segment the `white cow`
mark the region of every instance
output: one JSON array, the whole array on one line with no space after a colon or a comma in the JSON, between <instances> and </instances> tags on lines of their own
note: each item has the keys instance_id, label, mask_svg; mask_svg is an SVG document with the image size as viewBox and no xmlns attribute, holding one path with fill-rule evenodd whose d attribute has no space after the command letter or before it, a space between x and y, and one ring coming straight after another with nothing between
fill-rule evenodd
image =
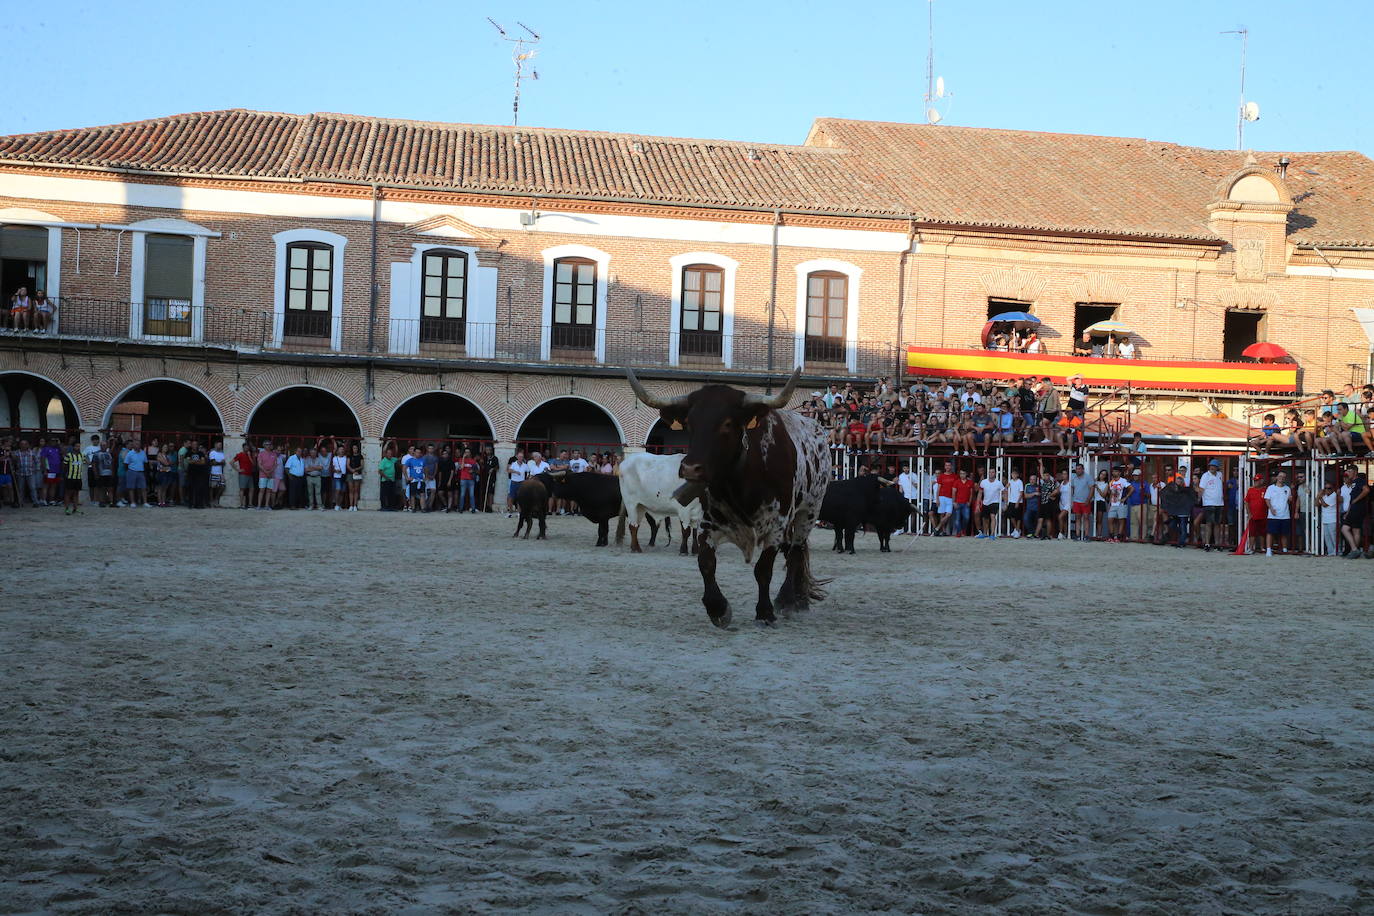
<instances>
[{"instance_id":1,"label":"white cow","mask_svg":"<svg viewBox=\"0 0 1374 916\"><path fill-rule=\"evenodd\" d=\"M696 533L699 528L702 516L702 507L699 499L691 501L687 506L682 506L672 496L683 483L679 476L679 468L684 455L658 455L647 453L637 453L625 457L618 470L621 486L622 506L616 541L622 544L625 524L628 517L631 537L631 552L642 552L638 539L638 529L647 513L663 519L665 527L670 524L669 520L676 516L682 530L680 553L695 552ZM689 541L688 530L693 533Z\"/></svg>"}]
</instances>

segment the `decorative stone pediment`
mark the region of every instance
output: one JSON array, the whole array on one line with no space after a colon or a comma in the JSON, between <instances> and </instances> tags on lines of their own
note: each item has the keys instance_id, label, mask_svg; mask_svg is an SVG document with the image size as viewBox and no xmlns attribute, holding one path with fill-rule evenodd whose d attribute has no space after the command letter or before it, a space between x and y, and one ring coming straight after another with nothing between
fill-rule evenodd
<instances>
[{"instance_id":1,"label":"decorative stone pediment","mask_svg":"<svg viewBox=\"0 0 1374 916\"><path fill-rule=\"evenodd\" d=\"M1210 212L1240 210L1265 213L1287 213L1293 206L1292 195L1284 181L1271 170L1259 166L1251 159L1247 165L1224 179L1217 186L1213 201L1208 208Z\"/></svg>"},{"instance_id":2,"label":"decorative stone pediment","mask_svg":"<svg viewBox=\"0 0 1374 916\"><path fill-rule=\"evenodd\" d=\"M499 238L489 231L478 227L451 215L444 214L425 219L405 226L403 231L407 234L432 238L483 240L494 240Z\"/></svg>"},{"instance_id":3,"label":"decorative stone pediment","mask_svg":"<svg viewBox=\"0 0 1374 916\"><path fill-rule=\"evenodd\" d=\"M1091 303L1095 302L1125 304L1130 298L1130 289L1112 274L1099 271L1086 274L1078 274L1070 277L1067 293L1069 302Z\"/></svg>"},{"instance_id":4,"label":"decorative stone pediment","mask_svg":"<svg viewBox=\"0 0 1374 916\"><path fill-rule=\"evenodd\" d=\"M991 269L980 274L978 278L988 295L993 297L1033 302L1039 298L1047 283L1047 277L1020 267Z\"/></svg>"},{"instance_id":5,"label":"decorative stone pediment","mask_svg":"<svg viewBox=\"0 0 1374 916\"><path fill-rule=\"evenodd\" d=\"M1234 281L1231 285L1220 290L1212 300L1216 305L1227 310L1238 310L1257 311L1273 309L1279 306L1280 300L1277 292L1267 286Z\"/></svg>"}]
</instances>

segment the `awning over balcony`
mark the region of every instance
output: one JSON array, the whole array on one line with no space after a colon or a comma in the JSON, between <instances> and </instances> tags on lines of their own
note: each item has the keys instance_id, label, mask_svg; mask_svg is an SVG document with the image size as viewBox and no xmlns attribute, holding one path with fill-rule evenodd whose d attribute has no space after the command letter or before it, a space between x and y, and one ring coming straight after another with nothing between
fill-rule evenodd
<instances>
[{"instance_id":1,"label":"awning over balcony","mask_svg":"<svg viewBox=\"0 0 1374 916\"><path fill-rule=\"evenodd\" d=\"M991 379L1047 376L1060 383L1079 373L1089 385L1131 385L1139 388L1202 391L1248 391L1286 393L1295 391L1297 386L1297 365L1289 364L1095 358L1013 353L987 350L907 347L907 374L914 376Z\"/></svg>"}]
</instances>

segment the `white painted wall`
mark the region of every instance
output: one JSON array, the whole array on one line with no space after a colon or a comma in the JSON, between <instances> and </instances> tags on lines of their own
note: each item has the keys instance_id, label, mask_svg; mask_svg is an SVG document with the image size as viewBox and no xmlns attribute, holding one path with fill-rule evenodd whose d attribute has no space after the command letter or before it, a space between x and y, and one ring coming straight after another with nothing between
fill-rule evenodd
<instances>
[{"instance_id":1,"label":"white painted wall","mask_svg":"<svg viewBox=\"0 0 1374 916\"><path fill-rule=\"evenodd\" d=\"M10 174L0 175L0 194L22 198L295 218L371 221L372 200L237 190L197 188L113 181ZM409 225L438 215L451 215L474 226L508 234L518 232L623 237L726 244L771 245L772 225L584 213L541 213L532 227L521 226L519 209L394 202L383 202L379 209L380 220ZM892 232L783 226L779 231L779 242L782 246L900 253L908 244L904 230Z\"/></svg>"}]
</instances>

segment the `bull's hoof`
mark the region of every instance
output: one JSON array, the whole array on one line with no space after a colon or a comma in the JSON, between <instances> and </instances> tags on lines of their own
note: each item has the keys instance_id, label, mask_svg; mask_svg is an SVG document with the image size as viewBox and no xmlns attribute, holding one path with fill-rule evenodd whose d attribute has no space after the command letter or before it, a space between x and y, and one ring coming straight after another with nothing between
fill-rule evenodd
<instances>
[{"instance_id":1,"label":"bull's hoof","mask_svg":"<svg viewBox=\"0 0 1374 916\"><path fill-rule=\"evenodd\" d=\"M773 628L777 626L777 622L776 619L755 619L754 624L757 628Z\"/></svg>"},{"instance_id":2,"label":"bull's hoof","mask_svg":"<svg viewBox=\"0 0 1374 916\"><path fill-rule=\"evenodd\" d=\"M638 545L634 545L630 548L632 553L643 553L642 548Z\"/></svg>"},{"instance_id":3,"label":"bull's hoof","mask_svg":"<svg viewBox=\"0 0 1374 916\"><path fill-rule=\"evenodd\" d=\"M723 629L727 629L730 625L732 621L732 610L727 602L724 612L719 615L708 614L711 623L718 628Z\"/></svg>"},{"instance_id":4,"label":"bull's hoof","mask_svg":"<svg viewBox=\"0 0 1374 916\"><path fill-rule=\"evenodd\" d=\"M537 536L536 535L536 540L542 540L546 539L546 535L542 534L541 534Z\"/></svg>"},{"instance_id":5,"label":"bull's hoof","mask_svg":"<svg viewBox=\"0 0 1374 916\"><path fill-rule=\"evenodd\" d=\"M856 555L856 551L852 548L851 548L846 551L850 556Z\"/></svg>"},{"instance_id":6,"label":"bull's hoof","mask_svg":"<svg viewBox=\"0 0 1374 916\"><path fill-rule=\"evenodd\" d=\"M679 553L684 556L688 554L688 550L686 542L684 541L680 549Z\"/></svg>"}]
</instances>

